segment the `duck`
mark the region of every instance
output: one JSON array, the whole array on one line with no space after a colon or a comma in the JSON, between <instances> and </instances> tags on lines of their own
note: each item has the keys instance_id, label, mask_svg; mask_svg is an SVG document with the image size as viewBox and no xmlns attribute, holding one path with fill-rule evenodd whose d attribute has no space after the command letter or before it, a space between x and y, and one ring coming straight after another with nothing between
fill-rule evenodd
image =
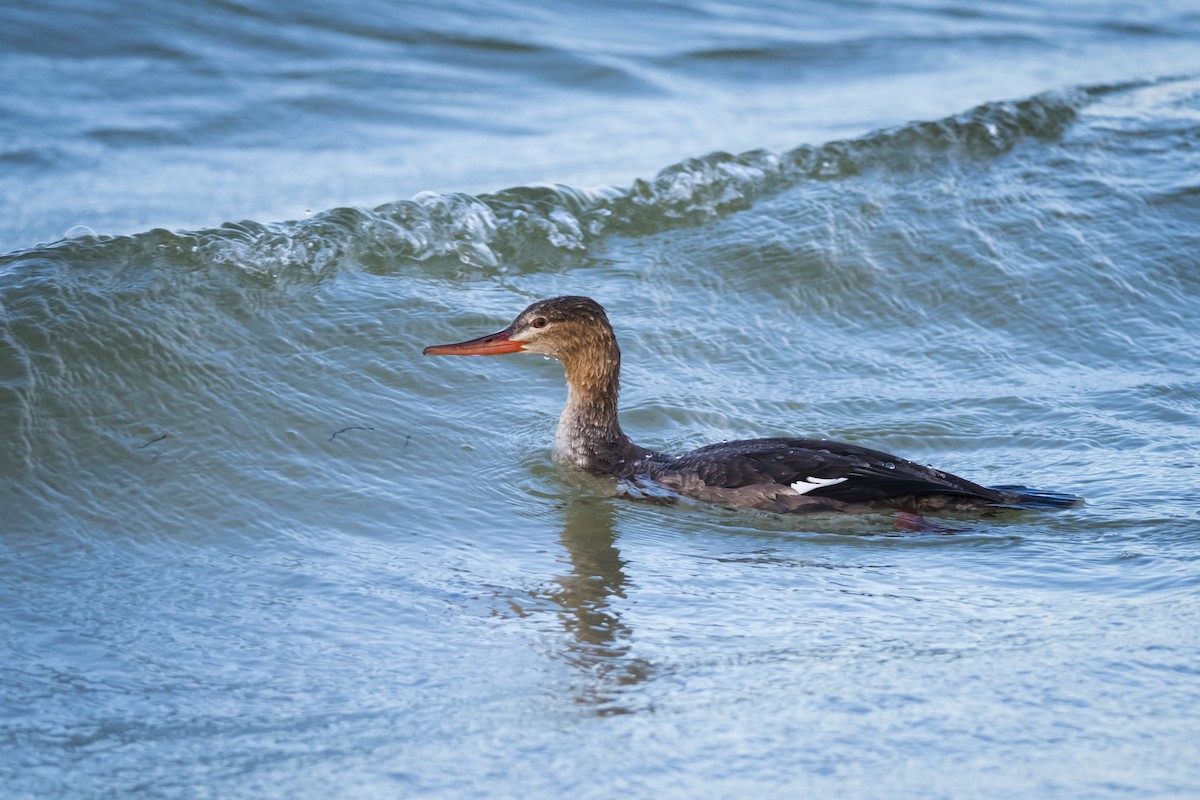
<instances>
[{"instance_id":1,"label":"duck","mask_svg":"<svg viewBox=\"0 0 1200 800\"><path fill-rule=\"evenodd\" d=\"M1017 486L987 487L938 469L864 446L815 438L774 437L720 442L679 454L665 453L636 444L623 432L618 416L621 352L606 311L596 300L583 296L561 296L530 303L505 329L465 341L424 347L423 355L488 356L517 353L533 353L561 361L567 382L567 399L555 431L553 459L591 472L727 508L785 514L868 511L890 509L909 514L980 511L992 508L1063 508L1079 504L1080 499L1072 495Z\"/></svg>"}]
</instances>

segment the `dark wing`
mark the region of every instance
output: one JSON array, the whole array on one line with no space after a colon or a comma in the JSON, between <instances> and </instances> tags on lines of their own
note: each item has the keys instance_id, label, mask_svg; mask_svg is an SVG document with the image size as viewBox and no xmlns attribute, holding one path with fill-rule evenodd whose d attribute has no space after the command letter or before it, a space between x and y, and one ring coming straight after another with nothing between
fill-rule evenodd
<instances>
[{"instance_id":1,"label":"dark wing","mask_svg":"<svg viewBox=\"0 0 1200 800\"><path fill-rule=\"evenodd\" d=\"M908 496L944 495L976 498L990 502L1001 501L999 493L956 476L885 453L845 443L808 439L775 438L726 442L697 449L681 456L666 468L670 471L689 472L708 486L730 489L767 484L785 487L814 498L826 498L850 504L864 503Z\"/></svg>"}]
</instances>

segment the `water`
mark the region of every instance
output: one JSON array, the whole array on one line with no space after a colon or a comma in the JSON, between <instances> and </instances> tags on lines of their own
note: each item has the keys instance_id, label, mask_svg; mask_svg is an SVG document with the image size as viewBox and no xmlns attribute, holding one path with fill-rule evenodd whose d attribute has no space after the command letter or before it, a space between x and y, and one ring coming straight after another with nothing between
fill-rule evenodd
<instances>
[{"instance_id":1,"label":"water","mask_svg":"<svg viewBox=\"0 0 1200 800\"><path fill-rule=\"evenodd\" d=\"M9 4L0 10L0 194L0 426L1 777L7 797L283 797L508 796L1185 797L1200 791L1195 713L1200 702L1200 475L1195 446L1200 407L1200 18L1189 4L595 4L283 5ZM756 435L820 435L878 447L988 483L1026 483L1085 496L1079 510L948 520L953 536L905 532L888 515L788 519L625 497L606 481L554 467L548 449L564 393L560 366L537 358L424 359L420 347L496 330L535 297L587 292L608 306L625 353L623 425L638 442L667 450Z\"/></svg>"}]
</instances>

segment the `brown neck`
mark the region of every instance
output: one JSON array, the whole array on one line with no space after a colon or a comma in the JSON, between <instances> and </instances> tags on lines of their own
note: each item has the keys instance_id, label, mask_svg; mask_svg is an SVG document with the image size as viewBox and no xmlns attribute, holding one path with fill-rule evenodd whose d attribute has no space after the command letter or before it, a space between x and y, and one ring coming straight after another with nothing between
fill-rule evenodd
<instances>
[{"instance_id":1,"label":"brown neck","mask_svg":"<svg viewBox=\"0 0 1200 800\"><path fill-rule=\"evenodd\" d=\"M618 418L620 351L611 333L607 339L562 356L568 384L568 397L557 428L555 443L555 457L592 471L618 474L627 466L625 462L647 452L632 443L621 429Z\"/></svg>"}]
</instances>

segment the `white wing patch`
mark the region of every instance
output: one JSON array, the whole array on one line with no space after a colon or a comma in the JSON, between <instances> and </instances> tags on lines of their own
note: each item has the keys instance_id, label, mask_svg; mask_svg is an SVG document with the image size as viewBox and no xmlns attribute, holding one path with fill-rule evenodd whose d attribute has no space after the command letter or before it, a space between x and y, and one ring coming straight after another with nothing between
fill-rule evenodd
<instances>
[{"instance_id":1,"label":"white wing patch","mask_svg":"<svg viewBox=\"0 0 1200 800\"><path fill-rule=\"evenodd\" d=\"M810 477L803 480L797 481L791 484L790 488L798 494L802 495L819 488L840 483L848 480L845 477L825 479L816 477Z\"/></svg>"}]
</instances>

